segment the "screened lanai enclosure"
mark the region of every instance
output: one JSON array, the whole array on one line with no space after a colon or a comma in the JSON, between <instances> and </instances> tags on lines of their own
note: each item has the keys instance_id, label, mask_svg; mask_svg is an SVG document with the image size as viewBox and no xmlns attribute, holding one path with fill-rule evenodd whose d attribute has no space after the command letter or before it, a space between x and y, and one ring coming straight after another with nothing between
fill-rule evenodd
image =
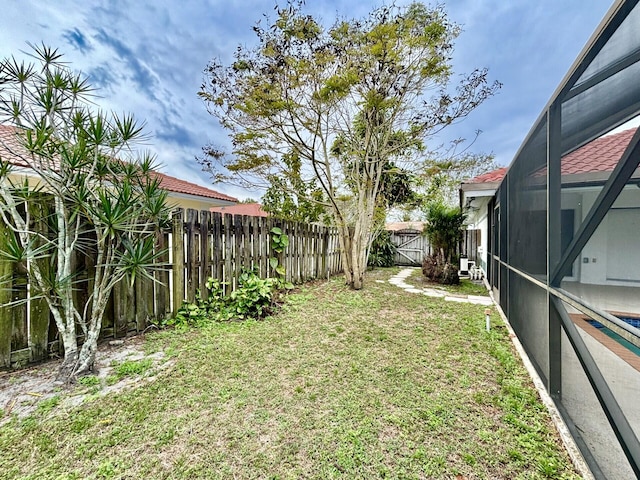
<instances>
[{"instance_id":1,"label":"screened lanai enclosure","mask_svg":"<svg viewBox=\"0 0 640 480\"><path fill-rule=\"evenodd\" d=\"M529 132L489 205L490 233L487 275L499 302L561 412L595 477L617 479L640 477L640 249L640 129L640 7L637 0L616 1Z\"/></svg>"}]
</instances>

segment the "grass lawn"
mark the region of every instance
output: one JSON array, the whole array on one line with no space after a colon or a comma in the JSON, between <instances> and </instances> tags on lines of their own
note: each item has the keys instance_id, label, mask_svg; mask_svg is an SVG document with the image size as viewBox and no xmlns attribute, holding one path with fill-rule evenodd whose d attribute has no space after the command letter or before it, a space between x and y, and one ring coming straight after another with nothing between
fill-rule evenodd
<instances>
[{"instance_id":1,"label":"grass lawn","mask_svg":"<svg viewBox=\"0 0 640 480\"><path fill-rule=\"evenodd\" d=\"M166 350L172 363L154 382L143 382L134 389L95 399L76 409L66 410L52 402L26 419L14 419L0 428L0 475L3 479L138 478L162 479L347 478L578 478L547 415L503 328L494 328L489 335L484 330L484 307L432 299L375 280L387 280L398 269L384 269L371 272L364 290L355 292L344 287L340 279L306 285L289 296L281 312L266 321L218 324L194 332L166 331L147 336L148 351Z\"/></svg>"},{"instance_id":2,"label":"grass lawn","mask_svg":"<svg viewBox=\"0 0 640 480\"><path fill-rule=\"evenodd\" d=\"M484 285L481 281L474 282L465 278L460 278L460 284L456 285L443 285L429 281L422 274L420 269L415 269L415 270L407 281L419 288L425 287L429 288L433 288L446 291L454 295L465 295L488 296L488 293Z\"/></svg>"}]
</instances>

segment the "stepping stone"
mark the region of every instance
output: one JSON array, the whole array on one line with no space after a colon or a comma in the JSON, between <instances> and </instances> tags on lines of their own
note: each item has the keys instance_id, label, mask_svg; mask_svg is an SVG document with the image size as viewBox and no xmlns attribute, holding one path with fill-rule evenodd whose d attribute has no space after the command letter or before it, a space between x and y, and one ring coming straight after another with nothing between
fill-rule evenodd
<instances>
[{"instance_id":1,"label":"stepping stone","mask_svg":"<svg viewBox=\"0 0 640 480\"><path fill-rule=\"evenodd\" d=\"M469 303L489 306L493 304L493 302L489 299L479 300L481 299L476 300L472 299L469 299Z\"/></svg>"},{"instance_id":2,"label":"stepping stone","mask_svg":"<svg viewBox=\"0 0 640 480\"><path fill-rule=\"evenodd\" d=\"M415 288L411 286L409 287L411 288L405 288L405 291L412 293L422 293L422 290Z\"/></svg>"},{"instance_id":3,"label":"stepping stone","mask_svg":"<svg viewBox=\"0 0 640 480\"><path fill-rule=\"evenodd\" d=\"M467 298L458 297L446 296L445 295L444 300L447 301L463 303L468 303L468 302Z\"/></svg>"},{"instance_id":4,"label":"stepping stone","mask_svg":"<svg viewBox=\"0 0 640 480\"><path fill-rule=\"evenodd\" d=\"M445 295L441 293L437 292L433 290L425 290L427 291L423 291L422 293L427 296L437 298L441 298L445 297Z\"/></svg>"},{"instance_id":5,"label":"stepping stone","mask_svg":"<svg viewBox=\"0 0 640 480\"><path fill-rule=\"evenodd\" d=\"M490 297L486 296L470 295L468 295L469 300L474 301L491 301Z\"/></svg>"}]
</instances>

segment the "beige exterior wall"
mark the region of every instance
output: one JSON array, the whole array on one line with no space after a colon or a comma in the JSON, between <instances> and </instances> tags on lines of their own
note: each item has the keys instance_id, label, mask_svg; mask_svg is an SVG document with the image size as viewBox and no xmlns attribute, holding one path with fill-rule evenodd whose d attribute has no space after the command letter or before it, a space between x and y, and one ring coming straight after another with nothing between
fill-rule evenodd
<instances>
[{"instance_id":1,"label":"beige exterior wall","mask_svg":"<svg viewBox=\"0 0 640 480\"><path fill-rule=\"evenodd\" d=\"M212 207L234 205L236 202L221 200L217 199L177 193L169 191L168 198L168 203L172 209L177 208L203 210L208 210ZM8 177L17 185L22 184L27 177L31 187L35 187L40 183L37 176L28 175L23 171L17 170Z\"/></svg>"},{"instance_id":2,"label":"beige exterior wall","mask_svg":"<svg viewBox=\"0 0 640 480\"><path fill-rule=\"evenodd\" d=\"M225 206L235 204L235 202L220 200L209 198L192 196L173 193L174 192L169 192L168 202L172 209L177 208L201 210L208 210L212 207Z\"/></svg>"}]
</instances>

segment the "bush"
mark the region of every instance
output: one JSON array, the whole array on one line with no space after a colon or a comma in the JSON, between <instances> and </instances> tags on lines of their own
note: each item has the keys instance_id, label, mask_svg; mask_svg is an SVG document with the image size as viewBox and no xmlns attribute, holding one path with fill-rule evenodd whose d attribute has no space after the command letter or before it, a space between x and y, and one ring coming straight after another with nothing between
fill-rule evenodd
<instances>
[{"instance_id":1,"label":"bush","mask_svg":"<svg viewBox=\"0 0 640 480\"><path fill-rule=\"evenodd\" d=\"M458 260L457 255L457 248L464 227L465 215L458 207L453 207L436 202L429 205L427 211L427 224L425 232L431 244L434 254L424 259L423 264L423 273L427 279L441 284L454 285L459 284L458 270L455 264Z\"/></svg>"},{"instance_id":2,"label":"bush","mask_svg":"<svg viewBox=\"0 0 640 480\"><path fill-rule=\"evenodd\" d=\"M391 241L391 236L389 231L383 230L374 239L370 249L368 261L368 266L373 267L389 267L394 266L394 259L397 249L395 245Z\"/></svg>"},{"instance_id":3,"label":"bush","mask_svg":"<svg viewBox=\"0 0 640 480\"><path fill-rule=\"evenodd\" d=\"M424 258L422 266L423 275L430 281L447 285L456 285L460 283L457 267L453 264L448 262L442 262L437 254L433 254Z\"/></svg>"},{"instance_id":4,"label":"bush","mask_svg":"<svg viewBox=\"0 0 640 480\"><path fill-rule=\"evenodd\" d=\"M258 276L255 271L245 269L239 276L237 288L229 295L224 296L224 284L217 279L209 278L206 284L207 291L206 296L202 297L202 292L198 291L194 303L185 302L173 318L168 320L165 324L180 327L194 326L198 327L214 321L225 321L233 319L257 319L262 318L271 312L273 304L273 296L282 282L278 279L271 278L263 279Z\"/></svg>"}]
</instances>

